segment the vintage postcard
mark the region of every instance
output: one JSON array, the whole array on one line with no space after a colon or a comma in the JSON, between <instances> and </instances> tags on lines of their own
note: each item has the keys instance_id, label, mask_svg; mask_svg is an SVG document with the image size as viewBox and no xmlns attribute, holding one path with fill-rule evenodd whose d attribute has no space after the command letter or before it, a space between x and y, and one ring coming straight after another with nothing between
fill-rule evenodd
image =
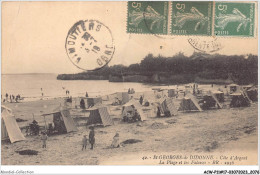
<instances>
[{"instance_id":1,"label":"vintage postcard","mask_svg":"<svg viewBox=\"0 0 260 175\"><path fill-rule=\"evenodd\" d=\"M1 165L171 165L194 166L203 165L258 165L258 2L252 1L155 1L132 1L106 2L82 1L74 2L50 1L46 2L18 1L3 1L2 7L1 98Z\"/></svg>"}]
</instances>

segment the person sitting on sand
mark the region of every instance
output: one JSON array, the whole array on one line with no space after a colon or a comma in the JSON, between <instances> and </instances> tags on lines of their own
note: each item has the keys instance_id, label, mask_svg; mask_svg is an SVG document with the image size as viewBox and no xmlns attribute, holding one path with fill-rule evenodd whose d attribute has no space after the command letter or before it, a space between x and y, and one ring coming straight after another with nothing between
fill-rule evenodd
<instances>
[{"instance_id":1,"label":"person sitting on sand","mask_svg":"<svg viewBox=\"0 0 260 175\"><path fill-rule=\"evenodd\" d=\"M91 145L91 148L89 148L93 150L93 147L95 143L95 138L94 127L91 127L91 130L89 134L89 141Z\"/></svg>"},{"instance_id":2,"label":"person sitting on sand","mask_svg":"<svg viewBox=\"0 0 260 175\"><path fill-rule=\"evenodd\" d=\"M82 141L82 152L84 148L86 151L87 144L87 140L86 135L84 135Z\"/></svg>"},{"instance_id":3,"label":"person sitting on sand","mask_svg":"<svg viewBox=\"0 0 260 175\"><path fill-rule=\"evenodd\" d=\"M111 145L112 148L119 148L120 147L119 138L119 133L116 133L114 137L113 136L113 141Z\"/></svg>"},{"instance_id":4,"label":"person sitting on sand","mask_svg":"<svg viewBox=\"0 0 260 175\"><path fill-rule=\"evenodd\" d=\"M44 132L43 131L41 136L42 144L42 148L46 148L46 142L48 137L46 133Z\"/></svg>"}]
</instances>

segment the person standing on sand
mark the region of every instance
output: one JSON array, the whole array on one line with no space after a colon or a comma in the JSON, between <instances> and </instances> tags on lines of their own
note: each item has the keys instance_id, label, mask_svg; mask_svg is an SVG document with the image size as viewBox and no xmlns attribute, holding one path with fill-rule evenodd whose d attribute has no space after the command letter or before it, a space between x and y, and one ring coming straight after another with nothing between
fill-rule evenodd
<instances>
[{"instance_id":1,"label":"person standing on sand","mask_svg":"<svg viewBox=\"0 0 260 175\"><path fill-rule=\"evenodd\" d=\"M8 93L6 93L6 101L8 101Z\"/></svg>"},{"instance_id":2,"label":"person standing on sand","mask_svg":"<svg viewBox=\"0 0 260 175\"><path fill-rule=\"evenodd\" d=\"M157 117L161 117L161 114L160 109L161 108L157 107Z\"/></svg>"},{"instance_id":3,"label":"person standing on sand","mask_svg":"<svg viewBox=\"0 0 260 175\"><path fill-rule=\"evenodd\" d=\"M44 132L43 131L41 136L42 144L42 148L46 148L46 142L48 137L46 133Z\"/></svg>"},{"instance_id":4,"label":"person standing on sand","mask_svg":"<svg viewBox=\"0 0 260 175\"><path fill-rule=\"evenodd\" d=\"M93 147L95 143L95 138L94 127L91 127L91 130L89 134L89 141L91 145L91 148L89 148L93 150Z\"/></svg>"},{"instance_id":5,"label":"person standing on sand","mask_svg":"<svg viewBox=\"0 0 260 175\"><path fill-rule=\"evenodd\" d=\"M143 101L143 97L141 95L139 101L142 106Z\"/></svg>"},{"instance_id":6,"label":"person standing on sand","mask_svg":"<svg viewBox=\"0 0 260 175\"><path fill-rule=\"evenodd\" d=\"M84 148L86 151L87 141L86 135L84 135L82 141L82 152Z\"/></svg>"}]
</instances>

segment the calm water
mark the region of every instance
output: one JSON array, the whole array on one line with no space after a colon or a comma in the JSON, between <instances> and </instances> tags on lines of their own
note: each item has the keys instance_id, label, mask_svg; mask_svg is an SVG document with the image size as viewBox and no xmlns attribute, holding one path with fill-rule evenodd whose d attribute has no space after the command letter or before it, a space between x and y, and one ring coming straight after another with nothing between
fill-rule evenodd
<instances>
[{"instance_id":1,"label":"calm water","mask_svg":"<svg viewBox=\"0 0 260 175\"><path fill-rule=\"evenodd\" d=\"M152 88L176 88L176 85L165 86L151 85L139 83L125 82L110 82L106 80L56 80L57 75L55 74L8 74L2 75L2 91L3 98L6 93L14 95L20 94L26 101L37 100L41 98L43 92L43 99L59 97L63 97L66 96L66 90L70 90L70 96L75 97L85 96L86 90L90 96L95 97L93 96L106 95L111 94L117 92L127 92L129 88L134 88L136 92L152 91ZM210 85L200 85L200 88L210 88ZM180 86L179 84L178 88L183 90L184 85ZM218 88L220 86L214 85L214 88Z\"/></svg>"},{"instance_id":2,"label":"calm water","mask_svg":"<svg viewBox=\"0 0 260 175\"><path fill-rule=\"evenodd\" d=\"M53 74L10 74L6 75L2 75L2 92L3 98L6 93L15 95L19 94L27 100L35 100L40 99L43 92L44 98L50 98L66 96L66 90L70 90L70 96L76 97L85 95L86 91L88 92L89 96L94 96L111 94L117 92L126 92L130 88L134 88L136 92L150 91L155 87L160 87L156 86L148 85L140 83L130 83L132 82L124 83L120 82L115 83L104 80L68 80L64 81L55 79L57 75ZM161 87L177 87L173 85L174 86L160 86Z\"/></svg>"}]
</instances>

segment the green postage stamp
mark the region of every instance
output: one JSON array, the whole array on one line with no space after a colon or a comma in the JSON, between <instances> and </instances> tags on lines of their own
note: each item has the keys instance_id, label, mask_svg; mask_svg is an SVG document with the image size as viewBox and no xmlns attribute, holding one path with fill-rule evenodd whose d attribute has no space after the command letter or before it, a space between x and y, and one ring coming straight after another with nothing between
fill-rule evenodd
<instances>
[{"instance_id":1,"label":"green postage stamp","mask_svg":"<svg viewBox=\"0 0 260 175\"><path fill-rule=\"evenodd\" d=\"M255 2L229 2L197 1L174 1L170 2L162 1L128 1L127 26L127 33L152 34L177 35L187 35L210 36L226 36L249 37L254 37L256 29L255 28Z\"/></svg>"},{"instance_id":2,"label":"green postage stamp","mask_svg":"<svg viewBox=\"0 0 260 175\"><path fill-rule=\"evenodd\" d=\"M173 35L212 35L212 15L213 3L208 1L206 2L201 2L177 1L173 1L172 4L172 20L171 31Z\"/></svg>"},{"instance_id":3,"label":"green postage stamp","mask_svg":"<svg viewBox=\"0 0 260 175\"><path fill-rule=\"evenodd\" d=\"M255 4L254 2L250 3L250 2L246 3L220 2L216 2L215 5L215 14L214 35L217 36L245 36L247 37L254 36L254 32L255 12Z\"/></svg>"},{"instance_id":4,"label":"green postage stamp","mask_svg":"<svg viewBox=\"0 0 260 175\"><path fill-rule=\"evenodd\" d=\"M128 4L127 25L127 32L130 33L152 34L167 34L168 32L168 13L169 11L168 2L164 1L156 1L158 2L153 1L147 2L149 1L129 1Z\"/></svg>"}]
</instances>

